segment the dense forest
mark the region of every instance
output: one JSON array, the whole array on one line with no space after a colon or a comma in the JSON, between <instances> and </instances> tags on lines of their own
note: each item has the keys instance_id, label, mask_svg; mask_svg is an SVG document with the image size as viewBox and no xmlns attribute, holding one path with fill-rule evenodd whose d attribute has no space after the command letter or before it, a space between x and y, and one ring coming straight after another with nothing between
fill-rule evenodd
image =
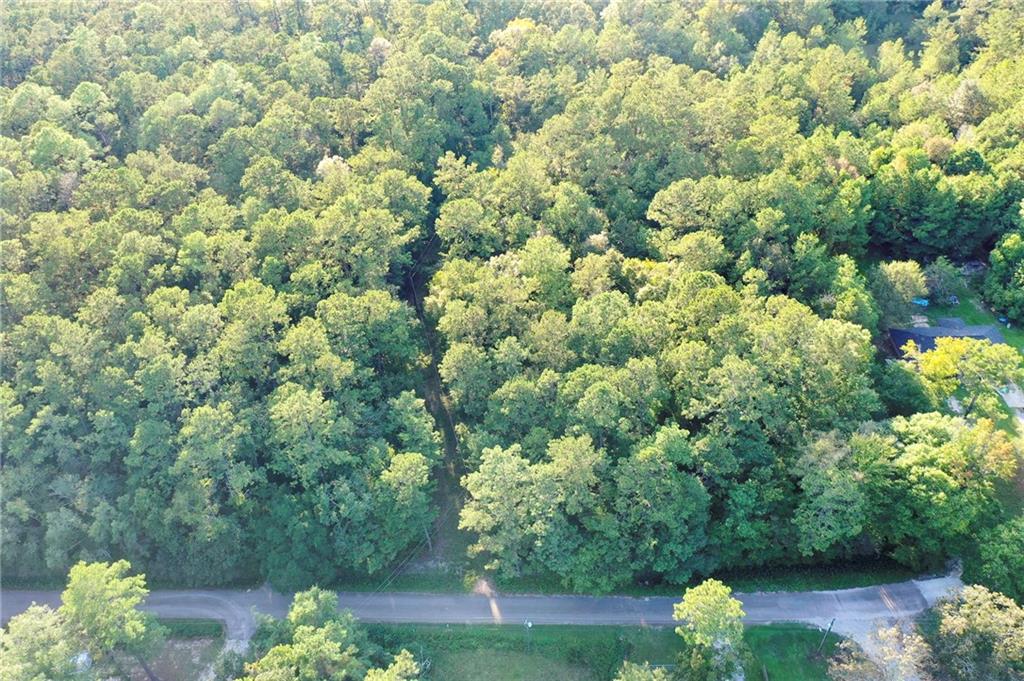
<instances>
[{"instance_id":1,"label":"dense forest","mask_svg":"<svg viewBox=\"0 0 1024 681\"><path fill-rule=\"evenodd\" d=\"M1013 329L1024 322L1024 4L1013 0L946 2L584 0L99 2L7 2L0 55L0 225L2 229L2 573L9 582L65 574L76 562L125 559L156 583L206 586L261 581L292 589L388 572L453 504L475 555L500 576L553 575L572 591L605 592L638 580L683 584L725 568L818 563L882 555L918 571L964 556L970 577L1018 599L1024 595L1024 526L1018 472L1021 440L996 391L1023 374L1019 350L985 340L949 339L929 350L892 348L887 329L909 323L915 299L943 300L966 285ZM968 282L958 266L970 262L983 271Z\"/></svg>"}]
</instances>

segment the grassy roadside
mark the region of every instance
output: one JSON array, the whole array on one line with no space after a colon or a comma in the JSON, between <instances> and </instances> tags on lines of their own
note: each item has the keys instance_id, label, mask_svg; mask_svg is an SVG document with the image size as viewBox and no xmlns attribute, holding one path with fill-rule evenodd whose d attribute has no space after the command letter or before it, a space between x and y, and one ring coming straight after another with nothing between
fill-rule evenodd
<instances>
[{"instance_id":1,"label":"grassy roadside","mask_svg":"<svg viewBox=\"0 0 1024 681\"><path fill-rule=\"evenodd\" d=\"M367 624L370 638L390 651L405 648L411 651L426 669L425 680L443 679L447 681L504 681L555 678L585 680L610 679L625 659L645 659L664 664L674 663L679 640L670 628L613 627L603 626L536 626L528 630L521 626L479 625L389 625Z\"/></svg>"},{"instance_id":2,"label":"grassy roadside","mask_svg":"<svg viewBox=\"0 0 1024 681\"><path fill-rule=\"evenodd\" d=\"M766 567L721 571L710 576L722 581L738 592L830 590L868 586L905 581L921 575L885 558L872 558L843 563L821 565ZM566 589L555 576L521 578L513 580L497 580L498 591L509 593L565 593ZM697 576L688 585L656 584L627 584L615 590L614 594L640 596L664 595L679 596L689 586L695 586L704 580L706 576Z\"/></svg>"},{"instance_id":3,"label":"grassy roadside","mask_svg":"<svg viewBox=\"0 0 1024 681\"><path fill-rule=\"evenodd\" d=\"M12 577L8 575L0 575L0 588L7 590L30 590L63 592L67 585L67 572L49 575L44 574L26 578ZM255 578L205 586L184 584L167 580L151 579L146 578L146 586L150 591L157 590L179 590L203 588L212 589L238 589L243 590L260 587L263 581Z\"/></svg>"},{"instance_id":4,"label":"grassy roadside","mask_svg":"<svg viewBox=\"0 0 1024 681\"><path fill-rule=\"evenodd\" d=\"M405 647L425 666L424 680L467 681L525 681L556 678L567 681L606 681L614 676L624 660L670 666L676 664L681 643L673 628L584 626L536 626L529 630L518 626L497 626L391 625L369 624L367 628L371 639L390 651ZM840 637L830 634L820 656L813 656L824 632L791 624L748 627L745 637L754 657L747 672L750 679L761 678L766 670L770 681L825 681L825 664Z\"/></svg>"},{"instance_id":5,"label":"grassy roadside","mask_svg":"<svg viewBox=\"0 0 1024 681\"><path fill-rule=\"evenodd\" d=\"M755 657L754 668L747 670L747 679L764 678L765 673L770 681L825 681L827 677L827 661L834 653L836 645L843 639L837 635L829 633L822 646L823 631L795 625L774 625L747 628L745 638Z\"/></svg>"},{"instance_id":6,"label":"grassy roadside","mask_svg":"<svg viewBox=\"0 0 1024 681\"><path fill-rule=\"evenodd\" d=\"M194 618L157 618L158 623L166 629L168 639L220 639L224 637L224 630L223 623L217 620Z\"/></svg>"},{"instance_id":7,"label":"grassy roadside","mask_svg":"<svg viewBox=\"0 0 1024 681\"><path fill-rule=\"evenodd\" d=\"M711 576L721 580L739 592L827 590L850 588L905 581L921 575L884 558L873 558L835 564L779 567L763 567L719 572ZM327 586L333 590L359 592L389 591L463 593L471 591L480 575L470 571L426 571L391 575L387 573L371 576L352 576ZM492 580L498 591L504 593L562 594L568 592L556 575ZM648 596L663 595L680 596L687 586L693 586L704 580L702 575L687 585L655 584L626 584L613 591L613 595ZM63 590L63 582L42 580L34 583L22 580L2 583L4 589L38 589ZM161 585L152 588L188 588Z\"/></svg>"},{"instance_id":8,"label":"grassy roadside","mask_svg":"<svg viewBox=\"0 0 1024 681\"><path fill-rule=\"evenodd\" d=\"M852 588L899 582L920 577L920 574L885 558L872 558L837 564L778 567L762 567L718 572L711 576L724 582L738 592L830 590ZM461 574L450 572L423 572L379 577L361 577L341 581L331 586L334 590L359 592L390 591L464 593L471 591L480 576L472 572ZM489 578L499 593L563 594L569 592L556 575L536 575L511 579ZM685 585L661 584L627 584L621 586L608 595L647 596L680 596L688 586L695 586L706 578L700 575Z\"/></svg>"}]
</instances>

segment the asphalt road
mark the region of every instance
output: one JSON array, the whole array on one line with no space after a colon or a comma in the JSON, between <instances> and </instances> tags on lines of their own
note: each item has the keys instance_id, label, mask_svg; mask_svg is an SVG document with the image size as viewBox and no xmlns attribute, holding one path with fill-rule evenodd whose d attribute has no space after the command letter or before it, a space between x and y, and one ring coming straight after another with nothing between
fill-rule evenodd
<instances>
[{"instance_id":1,"label":"asphalt road","mask_svg":"<svg viewBox=\"0 0 1024 681\"><path fill-rule=\"evenodd\" d=\"M679 597L657 597L641 598L608 596L457 594L397 592L391 593L343 593L339 594L340 605L351 610L361 620L376 622L440 623L478 624L493 623L522 625L526 620L537 624L612 625L674 625L672 605ZM960 583L956 576L845 590L735 594L742 602L748 624L790 621L826 626L836 617L836 630L859 631L878 620L893 620L915 616ZM292 596L265 588L249 590L193 590L152 592L143 607L159 616L217 619L225 623L227 640L244 645L255 629L255 611L279 617L286 615ZM60 592L24 591L0 591L0 623L25 610L33 602L60 605Z\"/></svg>"}]
</instances>

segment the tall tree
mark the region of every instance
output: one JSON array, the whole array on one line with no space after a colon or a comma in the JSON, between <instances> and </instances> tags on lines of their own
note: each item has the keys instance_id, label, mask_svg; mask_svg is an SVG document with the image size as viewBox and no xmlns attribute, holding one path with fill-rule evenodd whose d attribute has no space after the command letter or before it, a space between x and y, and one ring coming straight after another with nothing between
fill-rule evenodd
<instances>
[{"instance_id":1,"label":"tall tree","mask_svg":"<svg viewBox=\"0 0 1024 681\"><path fill-rule=\"evenodd\" d=\"M909 321L914 299L928 297L927 278L916 261L894 261L879 264L874 273L871 288L879 310L880 324L883 328L904 324Z\"/></svg>"},{"instance_id":2,"label":"tall tree","mask_svg":"<svg viewBox=\"0 0 1024 681\"><path fill-rule=\"evenodd\" d=\"M400 651L385 668L372 668L370 641L350 612L339 610L337 593L315 587L295 595L286 619L263 618L254 636L248 660L244 666L244 675L237 681L263 681L269 679L285 681L410 681L419 678L419 666L407 650Z\"/></svg>"},{"instance_id":3,"label":"tall tree","mask_svg":"<svg viewBox=\"0 0 1024 681\"><path fill-rule=\"evenodd\" d=\"M983 415L991 417L1000 415L1001 390L1024 377L1024 357L1013 347L1000 343L993 343L986 339L962 338L937 338L934 349L926 352L915 351L909 355L913 368L919 376L922 383L937 405L943 405L953 396L961 396L964 417L970 415L976 410Z\"/></svg>"},{"instance_id":4,"label":"tall tree","mask_svg":"<svg viewBox=\"0 0 1024 681\"><path fill-rule=\"evenodd\" d=\"M1010 598L980 586L967 586L961 593L937 605L938 629L933 638L932 644L938 667L948 676L957 681L980 681L985 678L994 681L1010 681L1024 675L1024 609Z\"/></svg>"},{"instance_id":5,"label":"tall tree","mask_svg":"<svg viewBox=\"0 0 1024 681\"><path fill-rule=\"evenodd\" d=\"M112 563L79 563L71 568L66 589L62 594L62 605L59 611L67 623L70 630L85 646L94 659L103 660L118 653L130 655L143 667L150 679L156 678L145 661L162 642L164 631L152 615L139 609L148 594L144 575L129 575L130 563L122 560Z\"/></svg>"},{"instance_id":6,"label":"tall tree","mask_svg":"<svg viewBox=\"0 0 1024 681\"><path fill-rule=\"evenodd\" d=\"M720 581L709 578L697 586L687 589L681 602L674 605L672 618L683 623L675 629L689 647L689 655L681 657L681 665L691 670L695 678L730 678L741 664L741 653L743 649L743 626L742 619L745 615L740 602L731 596L732 590Z\"/></svg>"},{"instance_id":7,"label":"tall tree","mask_svg":"<svg viewBox=\"0 0 1024 681\"><path fill-rule=\"evenodd\" d=\"M5 629L0 630L0 675L13 681L85 681L92 676L84 665L80 665L76 659L79 652L76 645L76 639L62 613L44 605L32 605L26 611L11 618Z\"/></svg>"},{"instance_id":8,"label":"tall tree","mask_svg":"<svg viewBox=\"0 0 1024 681\"><path fill-rule=\"evenodd\" d=\"M719 580L709 579L697 586L687 589L681 602L674 605L672 618L683 623L675 629L677 633L692 645L707 647L720 646L736 648L741 644L743 633L742 619L745 615L740 602L731 596L733 590Z\"/></svg>"}]
</instances>

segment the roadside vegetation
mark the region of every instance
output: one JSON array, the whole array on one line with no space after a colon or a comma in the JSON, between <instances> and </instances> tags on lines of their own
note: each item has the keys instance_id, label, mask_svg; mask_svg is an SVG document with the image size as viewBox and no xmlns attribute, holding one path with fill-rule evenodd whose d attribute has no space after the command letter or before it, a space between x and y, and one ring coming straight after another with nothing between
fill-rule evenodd
<instances>
[{"instance_id":1,"label":"roadside vegetation","mask_svg":"<svg viewBox=\"0 0 1024 681\"><path fill-rule=\"evenodd\" d=\"M224 633L222 623L216 620L185 618L157 618L157 623L165 630L167 638L182 639L214 639L223 638Z\"/></svg>"},{"instance_id":2,"label":"roadside vegetation","mask_svg":"<svg viewBox=\"0 0 1024 681\"><path fill-rule=\"evenodd\" d=\"M1024 610L1012 599L981 586L967 586L961 593L942 600L913 628L895 624L882 624L872 635L871 656L846 640L838 645L837 653L829 662L829 678L835 681L881 681L911 679L926 681L1016 681L1024 672L1024 655L1020 643L1024 634Z\"/></svg>"},{"instance_id":3,"label":"roadside vegetation","mask_svg":"<svg viewBox=\"0 0 1024 681\"><path fill-rule=\"evenodd\" d=\"M366 629L371 638L388 648L406 647L425 665L424 679L437 679L494 681L532 678L611 679L625 660L648 661L661 665L674 665L680 646L679 637L669 628L606 627L537 625L527 630L522 624L505 626L491 625L385 625L369 624ZM556 670L568 675L563 677Z\"/></svg>"},{"instance_id":4,"label":"roadside vegetation","mask_svg":"<svg viewBox=\"0 0 1024 681\"><path fill-rule=\"evenodd\" d=\"M418 659L431 662L421 678L457 681L516 681L535 678L582 679L603 681L612 680L624 661L645 662L669 672L677 666L682 641L670 628L535 626L528 631L519 626L366 625L369 636L387 647L401 646L413 651ZM748 678L762 678L761 665L766 667L771 681L826 681L827 659L831 656L839 637L830 634L820 656L813 655L825 632L793 625L751 626L743 635L754 657L748 664Z\"/></svg>"},{"instance_id":5,"label":"roadside vegetation","mask_svg":"<svg viewBox=\"0 0 1024 681\"><path fill-rule=\"evenodd\" d=\"M779 624L770 626L757 626L748 628L745 633L745 639L752 652L755 661L746 669L748 679L764 678L765 673L769 681L827 681L828 662L834 655L841 637L812 628L792 625Z\"/></svg>"},{"instance_id":6,"label":"roadside vegetation","mask_svg":"<svg viewBox=\"0 0 1024 681\"><path fill-rule=\"evenodd\" d=\"M220 623L203 620L157 620L139 608L148 593L143 575L129 575L130 566L121 563L80 563L72 568L59 609L36 605L13 617L0 634L0 677L20 681L93 681L106 678L159 680L211 678L221 681L393 681L478 679L482 681L545 678L614 681L722 681L743 670L748 679L767 676L770 681L886 681L914 678L923 681L1016 681L1024 668L1024 654L1019 643L1024 634L1024 611L1013 599L978 585L942 600L922 618L919 629L883 625L873 635L872 655L834 634L790 624L743 627L744 609L727 585L712 579L687 589L673 609L677 627L474 625L366 625L341 608L336 593L315 587L296 595L285 618L262 617L246 651L224 650Z\"/></svg>"}]
</instances>

